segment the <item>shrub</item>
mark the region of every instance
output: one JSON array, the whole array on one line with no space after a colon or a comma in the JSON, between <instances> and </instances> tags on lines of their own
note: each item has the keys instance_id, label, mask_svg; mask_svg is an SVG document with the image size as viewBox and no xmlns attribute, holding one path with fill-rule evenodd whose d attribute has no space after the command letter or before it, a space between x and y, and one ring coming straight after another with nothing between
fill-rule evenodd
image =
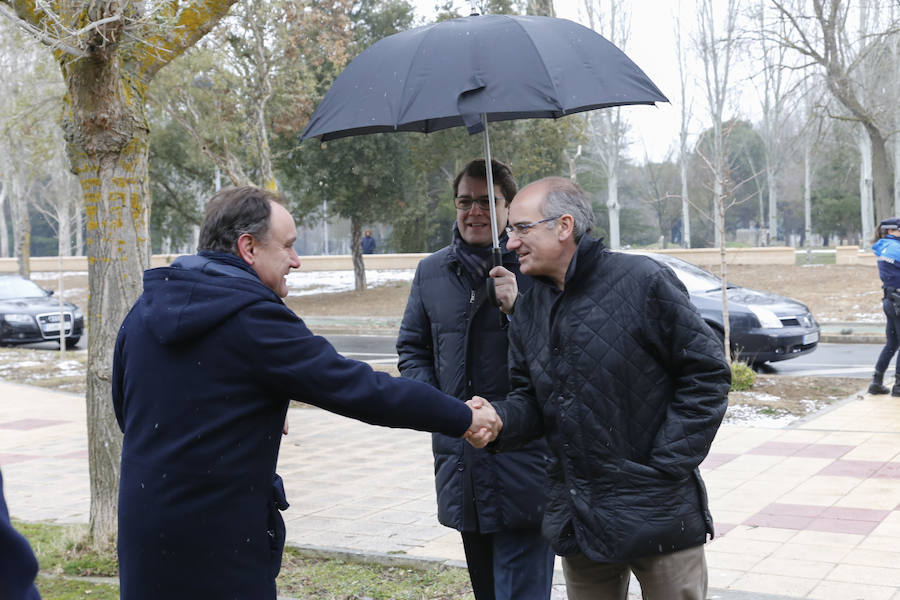
<instances>
[{"instance_id":1,"label":"shrub","mask_svg":"<svg viewBox=\"0 0 900 600\"><path fill-rule=\"evenodd\" d=\"M751 389L756 379L756 372L746 363L734 360L731 364L731 370L732 376L731 391L746 391Z\"/></svg>"}]
</instances>

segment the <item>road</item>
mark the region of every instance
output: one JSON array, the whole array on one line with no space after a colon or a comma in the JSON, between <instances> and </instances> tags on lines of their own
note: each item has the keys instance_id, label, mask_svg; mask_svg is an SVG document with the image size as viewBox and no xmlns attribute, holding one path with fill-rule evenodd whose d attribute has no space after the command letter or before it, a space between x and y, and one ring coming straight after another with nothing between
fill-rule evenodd
<instances>
[{"instance_id":1,"label":"road","mask_svg":"<svg viewBox=\"0 0 900 600\"><path fill-rule=\"evenodd\" d=\"M788 360L766 365L764 372L774 374L794 376L823 376L868 378L872 376L874 365L883 345L861 344L835 344L823 343L811 354ZM890 368L894 366L893 359Z\"/></svg>"},{"instance_id":2,"label":"road","mask_svg":"<svg viewBox=\"0 0 900 600\"><path fill-rule=\"evenodd\" d=\"M882 346L869 344L838 344L822 343L813 353L797 358L765 365L762 372L772 374L791 376L816 376L869 378L872 374L874 365ZM396 340L395 336L373 335L351 335L334 334L325 336L336 348L340 353L352 358L376 364L396 364L397 358L395 346ZM58 343L31 344L31 347L52 350L58 350ZM86 335L79 343L76 350L86 350L87 342ZM892 360L887 379L892 377L891 370L895 364Z\"/></svg>"},{"instance_id":3,"label":"road","mask_svg":"<svg viewBox=\"0 0 900 600\"><path fill-rule=\"evenodd\" d=\"M869 378L872 374L873 367L882 346L867 344L820 344L815 352L805 356L770 364L765 367L765 372L775 374L791 376L821 376ZM391 336L327 335L327 339L344 355L360 360L384 364L396 363L395 338Z\"/></svg>"}]
</instances>

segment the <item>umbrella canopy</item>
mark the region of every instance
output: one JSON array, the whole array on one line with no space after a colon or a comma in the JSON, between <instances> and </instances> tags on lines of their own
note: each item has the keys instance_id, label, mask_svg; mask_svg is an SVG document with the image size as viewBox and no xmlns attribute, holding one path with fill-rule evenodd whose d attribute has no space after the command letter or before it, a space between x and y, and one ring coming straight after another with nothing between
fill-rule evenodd
<instances>
[{"instance_id":1,"label":"umbrella canopy","mask_svg":"<svg viewBox=\"0 0 900 600\"><path fill-rule=\"evenodd\" d=\"M314 136L324 141L354 135L399 131L429 132L464 125L471 134L484 130L484 122L528 118L555 118L582 111L615 106L669 102L647 76L622 51L594 31L567 19L535 16L474 15L407 30L382 39L358 55L336 79L301 135L301 141Z\"/></svg>"}]
</instances>

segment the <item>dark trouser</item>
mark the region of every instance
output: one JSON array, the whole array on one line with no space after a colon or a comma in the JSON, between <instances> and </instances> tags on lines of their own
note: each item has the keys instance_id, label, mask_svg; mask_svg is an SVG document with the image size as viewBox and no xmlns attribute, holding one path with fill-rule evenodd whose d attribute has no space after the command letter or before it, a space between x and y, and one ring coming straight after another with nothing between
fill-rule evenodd
<instances>
[{"instance_id":1,"label":"dark trouser","mask_svg":"<svg viewBox=\"0 0 900 600\"><path fill-rule=\"evenodd\" d=\"M703 545L673 553L636 559L628 563L597 563L580 554L563 557L562 562L569 600L627 600L631 571L640 583L644 600L704 600L707 594L708 576Z\"/></svg>"},{"instance_id":2,"label":"dark trouser","mask_svg":"<svg viewBox=\"0 0 900 600\"><path fill-rule=\"evenodd\" d=\"M461 532L468 569L476 600L548 600L551 592L555 554L542 536L539 529L505 531L489 534Z\"/></svg>"},{"instance_id":3,"label":"dark trouser","mask_svg":"<svg viewBox=\"0 0 900 600\"><path fill-rule=\"evenodd\" d=\"M900 317L896 316L893 303L886 297L883 301L883 310L887 320L886 327L886 343L881 352L876 362L875 369L876 373L884 373L894 355L900 347ZM899 375L900 369L897 369Z\"/></svg>"}]
</instances>

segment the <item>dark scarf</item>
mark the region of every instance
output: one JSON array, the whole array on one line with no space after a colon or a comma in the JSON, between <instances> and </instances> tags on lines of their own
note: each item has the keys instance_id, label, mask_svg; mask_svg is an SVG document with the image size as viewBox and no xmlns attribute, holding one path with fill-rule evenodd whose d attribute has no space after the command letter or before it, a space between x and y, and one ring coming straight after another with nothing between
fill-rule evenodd
<instances>
[{"instance_id":1,"label":"dark scarf","mask_svg":"<svg viewBox=\"0 0 900 600\"><path fill-rule=\"evenodd\" d=\"M451 243L451 251L469 275L473 282L477 282L486 278L492 266L492 246L472 246L463 240L458 229L458 223L453 224L453 239ZM504 230L499 240L501 251L505 251L507 236Z\"/></svg>"}]
</instances>

